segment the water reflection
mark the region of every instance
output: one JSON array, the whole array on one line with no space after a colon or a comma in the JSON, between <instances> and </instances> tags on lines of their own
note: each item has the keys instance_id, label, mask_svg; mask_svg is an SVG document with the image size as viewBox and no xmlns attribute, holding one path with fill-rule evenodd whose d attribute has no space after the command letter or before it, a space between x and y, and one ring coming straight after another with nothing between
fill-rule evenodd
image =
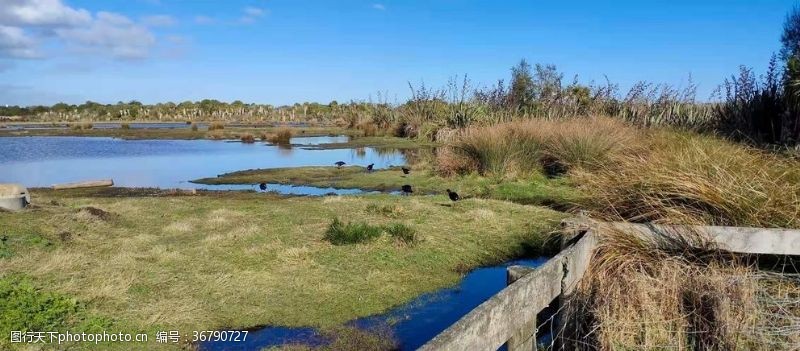
<instances>
[{"instance_id":1,"label":"water reflection","mask_svg":"<svg viewBox=\"0 0 800 351\"><path fill-rule=\"evenodd\" d=\"M110 138L86 137L2 137L0 141L0 183L7 182L21 183L29 187L42 187L54 184L92 179L113 179L118 186L139 187L181 188L185 189L202 188L207 186L189 183L189 180L216 176L223 173L248 169L307 166L332 166L334 162L341 160L351 165L366 165L374 162L377 169L406 163L401 153L385 154L370 148L365 149L363 153L357 153L350 149L308 150L301 148L284 149L271 145L205 140L125 140Z\"/></svg>"}]
</instances>

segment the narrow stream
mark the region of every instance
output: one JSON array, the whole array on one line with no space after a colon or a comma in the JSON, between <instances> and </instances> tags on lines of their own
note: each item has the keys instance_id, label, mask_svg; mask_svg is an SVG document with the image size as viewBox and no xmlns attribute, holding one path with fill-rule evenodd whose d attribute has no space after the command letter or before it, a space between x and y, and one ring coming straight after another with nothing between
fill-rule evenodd
<instances>
[{"instance_id":1,"label":"narrow stream","mask_svg":"<svg viewBox=\"0 0 800 351\"><path fill-rule=\"evenodd\" d=\"M467 274L457 286L422 295L408 303L382 314L353 320L347 324L368 331L380 331L388 328L397 343L400 350L415 350L457 321L463 316L501 290L506 286L506 267L513 265L536 267L546 262L548 258L513 260L500 265L475 269ZM250 331L245 342L207 342L199 344L199 349L204 351L243 350L255 350L270 347L295 344L317 347L329 343L325 336L313 328L292 328L272 326Z\"/></svg>"}]
</instances>

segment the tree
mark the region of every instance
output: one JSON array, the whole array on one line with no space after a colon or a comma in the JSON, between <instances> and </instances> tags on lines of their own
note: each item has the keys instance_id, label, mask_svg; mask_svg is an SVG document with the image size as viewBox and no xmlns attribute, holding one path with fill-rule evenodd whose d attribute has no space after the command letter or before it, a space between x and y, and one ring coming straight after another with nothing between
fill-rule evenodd
<instances>
[{"instance_id":1,"label":"tree","mask_svg":"<svg viewBox=\"0 0 800 351\"><path fill-rule=\"evenodd\" d=\"M512 67L512 79L509 94L509 101L512 106L518 109L524 109L529 107L533 104L534 96L534 89L533 78L531 74L531 67L524 58L516 66Z\"/></svg>"},{"instance_id":2,"label":"tree","mask_svg":"<svg viewBox=\"0 0 800 351\"><path fill-rule=\"evenodd\" d=\"M800 7L795 7L787 16L784 22L783 32L781 38L782 48L780 54L782 60L787 61L791 58L800 55Z\"/></svg>"}]
</instances>

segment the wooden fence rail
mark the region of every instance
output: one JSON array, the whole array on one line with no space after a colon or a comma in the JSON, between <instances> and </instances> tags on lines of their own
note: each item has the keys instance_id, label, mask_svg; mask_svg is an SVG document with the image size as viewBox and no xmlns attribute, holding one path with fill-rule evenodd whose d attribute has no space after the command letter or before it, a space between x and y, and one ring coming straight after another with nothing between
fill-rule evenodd
<instances>
[{"instance_id":1,"label":"wooden fence rail","mask_svg":"<svg viewBox=\"0 0 800 351\"><path fill-rule=\"evenodd\" d=\"M800 255L800 230L754 228L687 226L664 226L622 223L600 223L582 220L564 222L573 230L565 235L565 244L561 252L541 266L534 268L514 266L508 268L508 286L473 310L419 349L426 351L443 350L447 351L476 350L495 351L505 343L509 351L536 350L536 315L556 300L568 298L573 292L587 270L599 240L597 226L604 225L633 234L646 235L657 235L684 230L703 234L718 245L719 249L737 253L754 254Z\"/></svg>"}]
</instances>

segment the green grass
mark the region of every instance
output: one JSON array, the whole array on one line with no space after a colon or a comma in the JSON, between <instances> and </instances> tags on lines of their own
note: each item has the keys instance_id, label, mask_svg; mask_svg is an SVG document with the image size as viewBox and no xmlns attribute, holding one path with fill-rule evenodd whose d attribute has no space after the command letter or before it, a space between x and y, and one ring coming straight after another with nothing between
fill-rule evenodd
<instances>
[{"instance_id":1,"label":"green grass","mask_svg":"<svg viewBox=\"0 0 800 351\"><path fill-rule=\"evenodd\" d=\"M373 240L382 234L382 228L377 226L372 226L363 222L352 222L344 223L335 217L325 233L324 239L335 245L353 244L365 242Z\"/></svg>"},{"instance_id":2,"label":"green grass","mask_svg":"<svg viewBox=\"0 0 800 351\"><path fill-rule=\"evenodd\" d=\"M18 213L0 213L0 228L4 228L11 256L0 259L0 280L23 274L35 285L76 301L89 316L113 316L113 330L126 332L161 329L185 331L274 325L337 328L348 320L382 312L425 293L457 283L463 270L499 262L525 254L540 254L549 248L547 239L564 215L549 209L484 199L468 199L452 207L445 196L405 197L386 195L312 198L308 197L285 197L237 192L163 197L168 192L131 192L124 198L104 190L55 191L34 189L32 194L35 207ZM324 236L334 217L370 224L403 237L413 228L419 240L412 245L398 245L398 239L386 234L356 245L332 245ZM80 208L91 206L113 214L104 219ZM80 345L76 348L106 349L89 345Z\"/></svg>"},{"instance_id":3,"label":"green grass","mask_svg":"<svg viewBox=\"0 0 800 351\"><path fill-rule=\"evenodd\" d=\"M442 177L425 170L412 170L410 175L404 177L399 168L394 168L367 173L363 167L353 166L338 168L332 167L304 167L251 170L223 174L218 177L198 179L192 182L203 184L257 184L261 182L339 188L356 188L380 191L399 191L402 185L411 184L416 195L433 194L444 194L445 189L453 189L463 196L500 199L525 204L550 206L561 209L565 208L581 199L581 195L570 182L569 178L547 178L538 173L513 180L506 180L479 176L474 174L461 176Z\"/></svg>"},{"instance_id":4,"label":"green grass","mask_svg":"<svg viewBox=\"0 0 800 351\"><path fill-rule=\"evenodd\" d=\"M418 239L416 231L411 227L402 223L393 223L385 226L385 231L392 237L406 244L412 244L417 243Z\"/></svg>"}]
</instances>

